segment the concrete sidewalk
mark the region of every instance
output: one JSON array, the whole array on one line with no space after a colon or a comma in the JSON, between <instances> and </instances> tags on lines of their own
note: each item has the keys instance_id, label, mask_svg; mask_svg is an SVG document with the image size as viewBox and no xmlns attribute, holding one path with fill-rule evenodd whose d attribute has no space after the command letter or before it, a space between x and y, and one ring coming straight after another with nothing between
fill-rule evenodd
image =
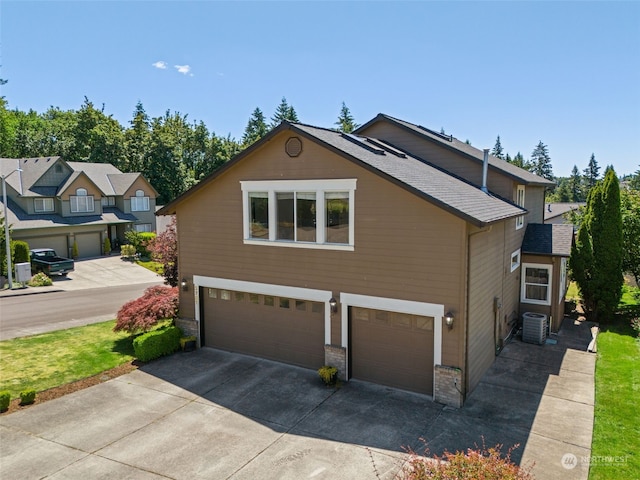
<instances>
[{"instance_id":1,"label":"concrete sidewalk","mask_svg":"<svg viewBox=\"0 0 640 480\"><path fill-rule=\"evenodd\" d=\"M446 408L425 396L353 380L336 389L324 387L314 371L211 349L176 354L149 364L129 374L43 404L0 417L0 473L3 478L46 479L125 478L148 479L298 479L302 478L391 479L398 474L407 458L403 446L422 451L424 437L432 454L469 448L485 440L487 448L501 442L507 447L520 442L511 459L525 463L536 461L533 472L537 478L587 479L589 465L581 460L590 455L594 400L593 379L595 356L585 352L590 336L587 325L565 321L556 345L535 346L514 341L506 347L461 410Z\"/></svg>"}]
</instances>

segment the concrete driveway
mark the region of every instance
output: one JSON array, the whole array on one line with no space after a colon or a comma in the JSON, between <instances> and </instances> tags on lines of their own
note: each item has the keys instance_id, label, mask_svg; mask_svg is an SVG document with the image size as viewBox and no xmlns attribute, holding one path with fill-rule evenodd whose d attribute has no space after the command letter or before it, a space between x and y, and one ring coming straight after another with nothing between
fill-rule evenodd
<instances>
[{"instance_id":1,"label":"concrete driveway","mask_svg":"<svg viewBox=\"0 0 640 480\"><path fill-rule=\"evenodd\" d=\"M3 478L46 479L126 478L145 479L325 479L392 479L400 472L406 459L403 446L422 451L425 438L433 454L481 445L483 435L487 446L522 444L511 458L527 463L535 459L534 474L539 478L587 479L593 415L593 387L594 355L586 352L588 326L567 323L558 337L558 345L534 346L515 341L508 345L461 410L451 409L435 403L425 396L356 381L334 388L323 387L314 371L206 348L192 353L181 353L155 361L129 374L55 400L0 417L0 471Z\"/></svg>"}]
</instances>

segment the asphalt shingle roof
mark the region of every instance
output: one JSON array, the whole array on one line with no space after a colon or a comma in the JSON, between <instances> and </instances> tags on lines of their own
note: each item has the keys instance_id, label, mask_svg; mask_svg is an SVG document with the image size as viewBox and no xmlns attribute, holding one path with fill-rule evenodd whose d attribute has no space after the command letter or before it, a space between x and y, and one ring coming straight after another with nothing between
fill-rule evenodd
<instances>
[{"instance_id":1,"label":"asphalt shingle roof","mask_svg":"<svg viewBox=\"0 0 640 480\"><path fill-rule=\"evenodd\" d=\"M291 124L292 129L301 131L342 152L353 159L365 164L384 176L390 177L427 199L475 224L482 225L524 214L525 210L510 202L489 193L485 193L475 186L446 172L441 169L405 152L401 153L391 145L378 139L344 134L335 131L302 124Z\"/></svg>"},{"instance_id":2,"label":"asphalt shingle roof","mask_svg":"<svg viewBox=\"0 0 640 480\"><path fill-rule=\"evenodd\" d=\"M573 225L563 224L529 224L526 230L521 249L522 253L558 256L570 256L574 237Z\"/></svg>"},{"instance_id":3,"label":"asphalt shingle roof","mask_svg":"<svg viewBox=\"0 0 640 480\"><path fill-rule=\"evenodd\" d=\"M440 134L434 131L388 115L380 113L373 119L360 127L356 132L364 131L367 126L382 120L394 123L414 133L441 145L446 148L456 150L476 160L481 163L484 161L484 152L452 136L448 135ZM555 185L555 183L494 156L489 155L489 168L498 170L528 185L539 185L550 186Z\"/></svg>"}]
</instances>

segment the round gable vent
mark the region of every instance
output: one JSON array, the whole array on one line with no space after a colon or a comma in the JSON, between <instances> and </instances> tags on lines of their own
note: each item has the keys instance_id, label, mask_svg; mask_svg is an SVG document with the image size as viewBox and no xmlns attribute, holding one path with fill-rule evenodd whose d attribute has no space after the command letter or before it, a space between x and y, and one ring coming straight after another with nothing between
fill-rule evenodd
<instances>
[{"instance_id":1,"label":"round gable vent","mask_svg":"<svg viewBox=\"0 0 640 480\"><path fill-rule=\"evenodd\" d=\"M295 157L299 156L302 151L302 144L301 140L297 137L290 137L285 144L285 150L288 156Z\"/></svg>"}]
</instances>

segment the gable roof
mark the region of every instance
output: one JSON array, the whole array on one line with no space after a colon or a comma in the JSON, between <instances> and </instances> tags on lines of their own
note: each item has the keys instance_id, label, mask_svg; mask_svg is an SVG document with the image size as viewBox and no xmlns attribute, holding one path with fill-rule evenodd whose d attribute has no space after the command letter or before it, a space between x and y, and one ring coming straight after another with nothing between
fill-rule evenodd
<instances>
[{"instance_id":1,"label":"gable roof","mask_svg":"<svg viewBox=\"0 0 640 480\"><path fill-rule=\"evenodd\" d=\"M141 177L158 197L157 192L149 182L139 172L129 173L123 173L116 167L108 163L72 162L65 162L59 155L51 157L45 157L18 159L0 158L0 174L8 175L6 179L7 183L22 196L41 196L52 197L61 194L75 180L82 174L91 182L106 196L117 196L124 195L129 188ZM36 186L37 181L57 162L64 164L70 171L69 176L57 186ZM10 174L19 166L23 171Z\"/></svg>"},{"instance_id":2,"label":"gable roof","mask_svg":"<svg viewBox=\"0 0 640 480\"><path fill-rule=\"evenodd\" d=\"M542 255L563 256L568 257L571 253L571 249L574 239L573 225L561 224L528 224L521 248L522 253Z\"/></svg>"},{"instance_id":3,"label":"gable roof","mask_svg":"<svg viewBox=\"0 0 640 480\"><path fill-rule=\"evenodd\" d=\"M411 123L385 114L379 113L376 117L358 128L354 133L362 132L372 125L379 122L385 122L393 124L422 138L463 155L472 160L482 164L484 160L484 152L450 135L442 134L422 126ZM499 172L520 182L527 185L553 186L555 183L519 167L489 154L489 168Z\"/></svg>"},{"instance_id":4,"label":"gable roof","mask_svg":"<svg viewBox=\"0 0 640 480\"><path fill-rule=\"evenodd\" d=\"M388 180L432 203L477 226L482 226L498 221L524 214L526 210L500 197L482 192L479 188L421 159L401 150L386 142L376 139L341 133L336 131L298 123L290 123L285 121L260 140L239 154L201 182L158 211L159 215L174 214L177 205L214 180L222 173L232 167L282 131L288 130L323 146L347 159Z\"/></svg>"},{"instance_id":5,"label":"gable roof","mask_svg":"<svg viewBox=\"0 0 640 480\"><path fill-rule=\"evenodd\" d=\"M544 220L547 221L557 217L574 210L578 210L581 206L582 207L586 206L586 202L576 202L574 203L563 202L559 203L548 203L545 209L544 216Z\"/></svg>"}]
</instances>

